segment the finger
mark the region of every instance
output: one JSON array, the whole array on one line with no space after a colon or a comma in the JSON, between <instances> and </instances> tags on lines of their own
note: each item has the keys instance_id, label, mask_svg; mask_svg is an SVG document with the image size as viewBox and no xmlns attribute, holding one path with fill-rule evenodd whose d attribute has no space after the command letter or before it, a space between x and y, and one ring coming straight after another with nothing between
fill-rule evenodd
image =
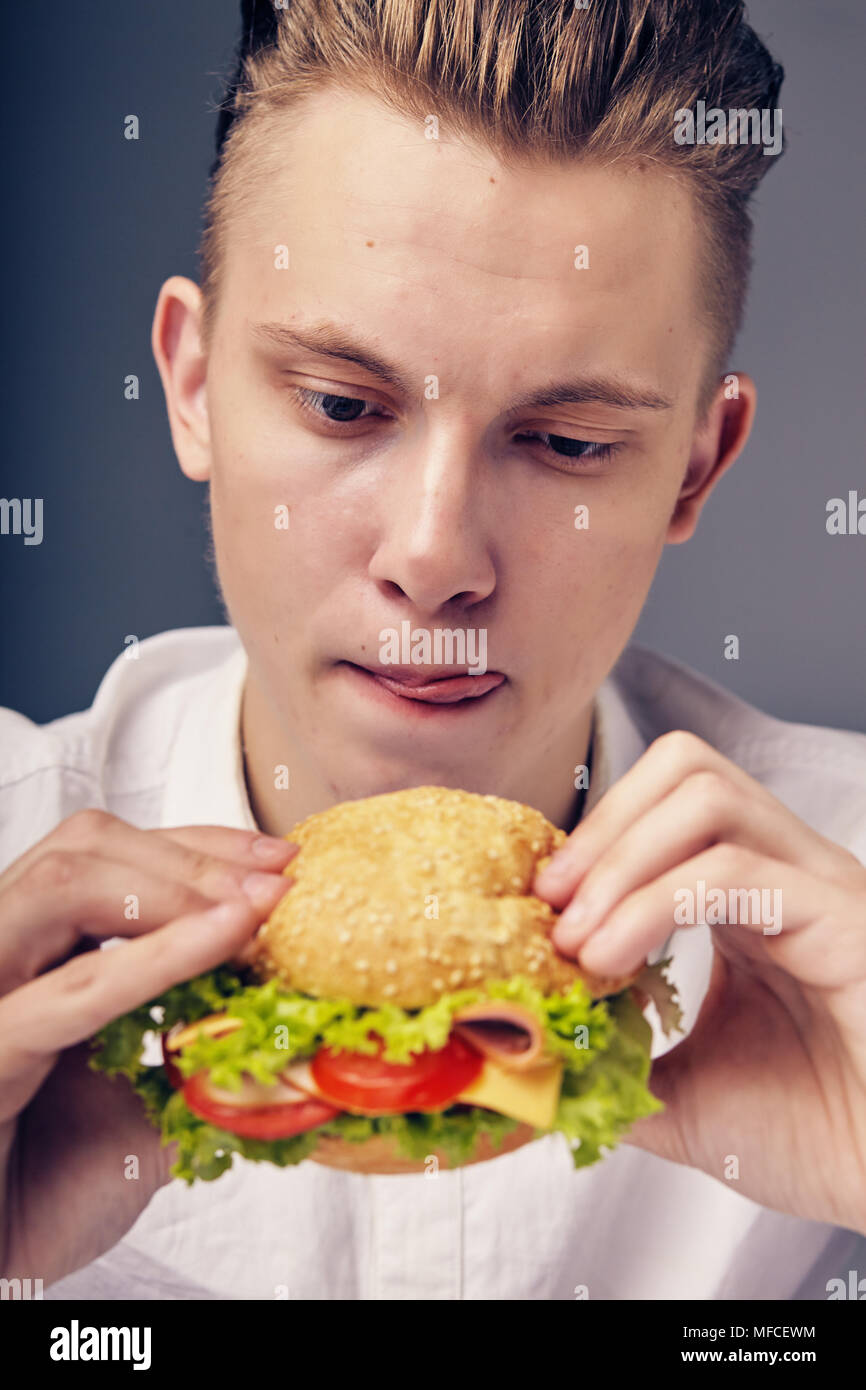
<instances>
[{"instance_id":1,"label":"finger","mask_svg":"<svg viewBox=\"0 0 866 1390\"><path fill-rule=\"evenodd\" d=\"M634 970L679 927L709 925L722 951L735 950L753 960L774 964L814 987L831 986L866 973L866 933L856 929L856 917L863 913L864 893L837 886L781 861L764 858L734 845L719 844L625 897L578 951L578 964L591 973L627 974ZM833 941L833 951L827 949L828 932Z\"/></svg>"},{"instance_id":2,"label":"finger","mask_svg":"<svg viewBox=\"0 0 866 1390\"><path fill-rule=\"evenodd\" d=\"M829 852L824 841L774 797L767 801L746 794L721 772L704 770L690 775L607 846L581 878L575 894L558 919L552 935L555 946L564 953L572 953L625 896L719 842L737 844L757 854L795 864L806 861L813 872L832 878L838 866L838 854Z\"/></svg>"},{"instance_id":3,"label":"finger","mask_svg":"<svg viewBox=\"0 0 866 1390\"><path fill-rule=\"evenodd\" d=\"M191 827L169 832L142 830L101 809L87 808L67 818L11 865L0 876L0 894L19 879L38 859L51 850L91 853L140 867L165 878L176 878L215 901L236 895L245 872L254 867L275 869L285 867L296 850L292 847L269 865L260 861L252 846L259 836L251 832L235 832L225 827ZM250 849L249 862L245 864L239 852L242 842L237 836L244 837ZM217 848L233 850L230 856L220 857Z\"/></svg>"},{"instance_id":4,"label":"finger","mask_svg":"<svg viewBox=\"0 0 866 1390\"><path fill-rule=\"evenodd\" d=\"M285 837L270 836L257 830L244 830L221 826L198 825L165 828L143 832L149 835L165 837L188 849L205 852L216 858L232 861L242 865L257 865L267 870L276 871L287 865L298 850L298 846Z\"/></svg>"},{"instance_id":5,"label":"finger","mask_svg":"<svg viewBox=\"0 0 866 1390\"><path fill-rule=\"evenodd\" d=\"M601 855L638 819L663 799L688 776L703 770L726 774L735 787L752 794L765 803L772 799L768 792L733 763L696 736L684 731L675 731L657 738L630 770L609 789L589 814L583 819L534 880L533 891L559 909L569 901L582 877Z\"/></svg>"},{"instance_id":6,"label":"finger","mask_svg":"<svg viewBox=\"0 0 866 1390\"><path fill-rule=\"evenodd\" d=\"M91 1037L107 1023L150 1001L170 987L215 967L233 956L253 934L261 917L255 907L243 897L183 917L144 936L123 943L115 949L89 951L44 974L0 1000L0 1120L14 1114L33 1094L59 1052Z\"/></svg>"},{"instance_id":7,"label":"finger","mask_svg":"<svg viewBox=\"0 0 866 1390\"><path fill-rule=\"evenodd\" d=\"M212 901L207 895L182 881L157 876L138 867L87 853L52 850L36 860L1 897L2 927L0 931L0 993L6 993L70 954L82 937L141 936L183 914L200 911ZM284 874L265 874L258 870L227 879L224 897L233 899L243 892L260 912L269 913L291 885Z\"/></svg>"}]
</instances>

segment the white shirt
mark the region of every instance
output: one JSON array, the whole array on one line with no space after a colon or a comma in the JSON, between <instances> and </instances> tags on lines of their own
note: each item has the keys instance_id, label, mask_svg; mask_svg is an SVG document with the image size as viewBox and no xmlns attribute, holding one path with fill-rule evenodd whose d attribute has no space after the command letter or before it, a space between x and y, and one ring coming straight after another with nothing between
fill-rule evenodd
<instances>
[{"instance_id":1,"label":"white shirt","mask_svg":"<svg viewBox=\"0 0 866 1390\"><path fill-rule=\"evenodd\" d=\"M866 1240L852 1232L779 1214L741 1196L735 1185L624 1145L594 1166L575 1171L565 1138L554 1134L486 1163L427 1175L369 1176L335 1171L308 1161L286 1169L235 1159L233 1168L213 1183L173 1181L157 1193L126 1236L104 1256L46 1289L46 1298L103 1299L592 1299L825 1299L827 1279L866 1273ZM75 809L98 805L142 828L211 823L254 829L244 781L239 734L240 700L248 661L233 628L173 630L142 641L135 660L122 653L107 671L91 708L40 726L9 710L0 710L0 867L4 867ZM653 739L673 727L692 730L761 782L807 823L866 862L866 735L780 722L679 664L632 645L597 694L590 806L633 765ZM666 946L690 1030L708 983L712 947L709 927L675 929ZM682 1039L667 1040L654 1025L654 1057Z\"/></svg>"}]
</instances>

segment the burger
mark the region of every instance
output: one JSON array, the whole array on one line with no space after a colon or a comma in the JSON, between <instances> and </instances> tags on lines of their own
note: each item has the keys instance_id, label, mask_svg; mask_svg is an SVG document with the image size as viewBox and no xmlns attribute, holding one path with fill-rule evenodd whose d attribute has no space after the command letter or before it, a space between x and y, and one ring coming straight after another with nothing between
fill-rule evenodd
<instances>
[{"instance_id":1,"label":"burger","mask_svg":"<svg viewBox=\"0 0 866 1390\"><path fill-rule=\"evenodd\" d=\"M558 913L530 891L535 874L567 837L537 810L511 800L440 787L419 787L339 804L300 822L286 836L300 848L287 870L287 892L239 959L177 986L99 1031L91 1067L129 1078L166 1143L178 1144L172 1174L189 1182L215 1179L231 1165L234 1155L284 1166L305 1160L362 1173L428 1172L492 1159L554 1133L569 1145L576 1168L593 1163L614 1147L634 1121L663 1108L648 1088L652 1029L643 1011L651 1002L666 1033L679 1026L681 1014L663 961L620 978L595 978L558 953L549 938Z\"/></svg>"}]
</instances>

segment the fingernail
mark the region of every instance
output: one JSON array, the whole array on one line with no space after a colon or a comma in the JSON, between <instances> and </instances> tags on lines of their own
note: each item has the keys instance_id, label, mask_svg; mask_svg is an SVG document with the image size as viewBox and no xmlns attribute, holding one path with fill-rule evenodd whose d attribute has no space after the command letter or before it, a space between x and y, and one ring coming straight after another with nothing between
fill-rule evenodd
<instances>
[{"instance_id":1,"label":"fingernail","mask_svg":"<svg viewBox=\"0 0 866 1390\"><path fill-rule=\"evenodd\" d=\"M278 862L282 860L287 860L289 856L297 851L298 846L286 840L268 836L259 836L252 842L251 851L255 857L267 862Z\"/></svg>"},{"instance_id":2,"label":"fingernail","mask_svg":"<svg viewBox=\"0 0 866 1390\"><path fill-rule=\"evenodd\" d=\"M275 903L278 897L288 889L287 879L283 875L254 872L246 875L241 885L243 893L258 907L269 907Z\"/></svg>"},{"instance_id":3,"label":"fingernail","mask_svg":"<svg viewBox=\"0 0 866 1390\"><path fill-rule=\"evenodd\" d=\"M590 915L583 904L576 902L571 902L559 917L554 928L554 938L561 946L569 949L578 945L588 934L591 921Z\"/></svg>"},{"instance_id":4,"label":"fingernail","mask_svg":"<svg viewBox=\"0 0 866 1390\"><path fill-rule=\"evenodd\" d=\"M540 880L545 881L550 878L552 884L558 883L565 875L568 865L567 859L563 858L553 858L539 871L538 876Z\"/></svg>"},{"instance_id":5,"label":"fingernail","mask_svg":"<svg viewBox=\"0 0 866 1390\"><path fill-rule=\"evenodd\" d=\"M606 931L600 933L589 942L585 949L580 952L580 963L588 970L598 974L615 973L620 970L620 962L617 957L615 942Z\"/></svg>"}]
</instances>

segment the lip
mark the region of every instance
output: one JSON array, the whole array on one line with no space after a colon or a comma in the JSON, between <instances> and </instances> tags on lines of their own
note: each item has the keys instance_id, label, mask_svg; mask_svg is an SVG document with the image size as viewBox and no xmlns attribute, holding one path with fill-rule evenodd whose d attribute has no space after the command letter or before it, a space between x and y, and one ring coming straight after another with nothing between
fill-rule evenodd
<instances>
[{"instance_id":1,"label":"lip","mask_svg":"<svg viewBox=\"0 0 866 1390\"><path fill-rule=\"evenodd\" d=\"M402 702L431 706L458 705L465 707L481 699L506 681L504 673L494 671L478 675L448 672L431 673L397 667L389 667L387 676L381 668L373 669L346 661L346 666Z\"/></svg>"}]
</instances>

